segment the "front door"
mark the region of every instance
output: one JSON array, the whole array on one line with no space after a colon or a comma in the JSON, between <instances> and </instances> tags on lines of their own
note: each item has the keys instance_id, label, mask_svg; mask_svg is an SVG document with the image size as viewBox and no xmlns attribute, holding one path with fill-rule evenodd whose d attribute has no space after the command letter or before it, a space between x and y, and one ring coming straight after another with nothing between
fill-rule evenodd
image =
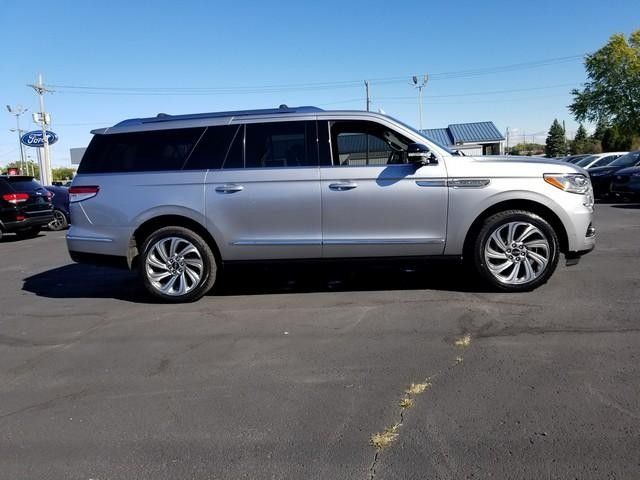
<instances>
[{"instance_id":1,"label":"front door","mask_svg":"<svg viewBox=\"0 0 640 480\"><path fill-rule=\"evenodd\" d=\"M330 148L324 150L329 159L321 159L320 175L321 179L323 257L416 256L441 255L444 249L446 231L448 190L446 184L446 168L442 161L419 167L407 162L406 149L411 140L383 124L371 121L338 120L318 123L321 143L323 132L329 132Z\"/></svg>"}]
</instances>

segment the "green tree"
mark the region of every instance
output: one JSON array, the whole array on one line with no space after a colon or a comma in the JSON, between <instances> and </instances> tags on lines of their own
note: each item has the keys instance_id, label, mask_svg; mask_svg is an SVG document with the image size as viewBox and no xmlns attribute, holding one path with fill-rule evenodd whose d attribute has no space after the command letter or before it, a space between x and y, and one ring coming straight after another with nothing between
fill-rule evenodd
<instances>
[{"instance_id":1,"label":"green tree","mask_svg":"<svg viewBox=\"0 0 640 480\"><path fill-rule=\"evenodd\" d=\"M602 140L606 131L606 130L610 128L608 124L604 121L603 120L599 120L596 125L596 127L592 137L593 138L597 140Z\"/></svg>"},{"instance_id":2,"label":"green tree","mask_svg":"<svg viewBox=\"0 0 640 480\"><path fill-rule=\"evenodd\" d=\"M585 65L588 79L583 90L575 89L571 92L575 99L569 108L577 120L604 123L616 128L618 137L625 136L630 138L640 133L640 63L640 28L631 34L628 41L622 34L614 34L605 45L594 53L586 56Z\"/></svg>"},{"instance_id":3,"label":"green tree","mask_svg":"<svg viewBox=\"0 0 640 480\"><path fill-rule=\"evenodd\" d=\"M20 161L16 161L8 163L5 167L0 169L2 172L6 172L10 168L19 168L21 175L31 175L35 177L35 178L39 178L39 167L36 162L30 161L25 162L27 167L23 168L22 169L22 165Z\"/></svg>"},{"instance_id":4,"label":"green tree","mask_svg":"<svg viewBox=\"0 0 640 480\"><path fill-rule=\"evenodd\" d=\"M605 152L612 151L627 151L631 150L633 142L633 137L629 134L620 130L619 128L614 126L609 128L604 132L602 140L602 147Z\"/></svg>"},{"instance_id":5,"label":"green tree","mask_svg":"<svg viewBox=\"0 0 640 480\"><path fill-rule=\"evenodd\" d=\"M71 168L65 167L60 167L58 168L53 168L52 173L53 181L71 180L75 174L75 170Z\"/></svg>"},{"instance_id":6,"label":"green tree","mask_svg":"<svg viewBox=\"0 0 640 480\"><path fill-rule=\"evenodd\" d=\"M546 141L545 148L545 152L546 156L551 158L565 155L567 151L567 146L564 129L557 119L554 119L549 131Z\"/></svg>"},{"instance_id":7,"label":"green tree","mask_svg":"<svg viewBox=\"0 0 640 480\"><path fill-rule=\"evenodd\" d=\"M586 148L588 140L588 135L586 130L582 123L581 123L571 144L571 148L570 149L572 154L586 153L584 151Z\"/></svg>"}]
</instances>

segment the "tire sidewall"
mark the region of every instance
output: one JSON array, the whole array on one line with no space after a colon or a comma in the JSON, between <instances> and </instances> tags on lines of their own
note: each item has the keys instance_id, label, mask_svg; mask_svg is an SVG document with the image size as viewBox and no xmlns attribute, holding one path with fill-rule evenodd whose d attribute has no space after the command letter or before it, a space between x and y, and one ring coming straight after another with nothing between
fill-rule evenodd
<instances>
[{"instance_id":1,"label":"tire sidewall","mask_svg":"<svg viewBox=\"0 0 640 480\"><path fill-rule=\"evenodd\" d=\"M58 210L54 210L54 215L59 214L62 219L62 220L59 227L57 228L52 228L50 224L46 226L48 226L49 230L54 231L60 231L65 229L68 227L68 223L67 219L65 215L62 211Z\"/></svg>"},{"instance_id":2,"label":"tire sidewall","mask_svg":"<svg viewBox=\"0 0 640 480\"><path fill-rule=\"evenodd\" d=\"M197 300L207 293L215 283L218 271L217 263L214 255L211 249L207 243L201 236L186 228L182 227L164 227L154 232L144 241L138 265L139 274L146 290L154 297L168 303L178 303L191 302ZM180 296L167 295L160 292L153 287L148 277L146 270L146 260L151 247L157 242L165 237L176 237L185 239L194 245L198 250L203 262L203 275L197 287L185 294Z\"/></svg>"},{"instance_id":3,"label":"tire sidewall","mask_svg":"<svg viewBox=\"0 0 640 480\"><path fill-rule=\"evenodd\" d=\"M474 248L474 264L480 275L498 290L512 292L533 290L547 281L556 269L559 258L559 241L556 233L550 224L541 217L533 213L524 211L506 211L495 214L486 220L477 237ZM514 221L521 221L530 223L540 229L549 243L550 251L550 257L544 272L532 281L524 284L506 284L501 282L493 276L486 264L484 253L485 246L490 236L496 229L505 224Z\"/></svg>"}]
</instances>

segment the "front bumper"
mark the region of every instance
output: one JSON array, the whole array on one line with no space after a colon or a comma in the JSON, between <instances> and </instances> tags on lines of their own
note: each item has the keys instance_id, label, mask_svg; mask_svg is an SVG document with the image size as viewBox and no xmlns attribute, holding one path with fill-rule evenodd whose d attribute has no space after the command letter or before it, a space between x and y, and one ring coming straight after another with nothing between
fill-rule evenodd
<instances>
[{"instance_id":1,"label":"front bumper","mask_svg":"<svg viewBox=\"0 0 640 480\"><path fill-rule=\"evenodd\" d=\"M597 199L598 198L605 196L611 193L611 185L613 176L609 175L604 175L602 176L592 176L590 179L592 184L594 195Z\"/></svg>"}]
</instances>

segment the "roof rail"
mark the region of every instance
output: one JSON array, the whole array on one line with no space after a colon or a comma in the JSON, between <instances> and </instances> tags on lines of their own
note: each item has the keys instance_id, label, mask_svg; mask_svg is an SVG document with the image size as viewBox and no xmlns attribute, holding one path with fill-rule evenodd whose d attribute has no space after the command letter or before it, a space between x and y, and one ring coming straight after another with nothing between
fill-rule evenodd
<instances>
[{"instance_id":1,"label":"roof rail","mask_svg":"<svg viewBox=\"0 0 640 480\"><path fill-rule=\"evenodd\" d=\"M283 104L279 108L269 109L242 110L234 111L214 112L206 113L190 114L172 115L164 113L159 113L156 117L129 119L122 121L115 125L116 127L129 126L153 123L166 122L185 120L209 119L227 117L250 116L307 113L319 112L324 111L317 107L311 106L289 107Z\"/></svg>"}]
</instances>

